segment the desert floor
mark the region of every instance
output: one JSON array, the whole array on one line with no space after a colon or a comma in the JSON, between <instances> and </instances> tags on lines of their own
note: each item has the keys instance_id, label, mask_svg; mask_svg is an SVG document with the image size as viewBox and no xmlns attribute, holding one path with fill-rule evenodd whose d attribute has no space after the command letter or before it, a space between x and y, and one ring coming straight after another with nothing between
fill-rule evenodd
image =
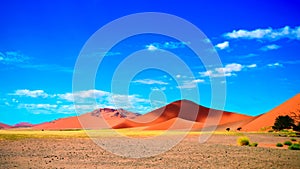
<instances>
[{"instance_id":1,"label":"desert floor","mask_svg":"<svg viewBox=\"0 0 300 169\"><path fill-rule=\"evenodd\" d=\"M200 144L198 141L198 135L192 134L188 136L180 143L168 151L157 156L142 158L127 158L118 156L110 153L102 149L89 138L74 138L70 137L62 138L29 138L9 140L10 139L0 139L0 168L294 168L292 169L300 168L300 151L292 150L288 150L287 147L279 148L275 147L276 143L281 142L282 143L291 138L274 136L269 134L254 134L244 133L243 135L249 136L251 142L257 142L259 147L237 146L236 140L240 135L214 134L206 143ZM120 148L126 148L126 142L118 146Z\"/></svg>"}]
</instances>

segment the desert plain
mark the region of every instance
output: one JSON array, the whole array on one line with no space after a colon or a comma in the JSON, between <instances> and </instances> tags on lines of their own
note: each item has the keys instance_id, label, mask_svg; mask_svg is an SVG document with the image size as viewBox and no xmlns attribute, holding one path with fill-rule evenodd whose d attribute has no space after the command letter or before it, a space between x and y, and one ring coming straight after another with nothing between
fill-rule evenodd
<instances>
[{"instance_id":1,"label":"desert plain","mask_svg":"<svg viewBox=\"0 0 300 169\"><path fill-rule=\"evenodd\" d=\"M276 143L289 140L292 138L277 136L271 133L260 133L238 132L233 131L227 132L217 132L211 133L191 132L178 144L169 150L158 155L142 158L130 158L119 156L105 150L96 144L83 130L65 131L44 131L22 130L2 130L0 133L0 164L1 168L291 168L295 169L300 168L300 152L287 149L287 146L281 147L276 147ZM146 136L150 137L154 137L153 133L157 135L161 134L160 131L151 131L140 133L142 131L129 132L125 130L124 134L130 137ZM237 139L242 136L247 136L251 142L258 142L258 147L242 146L237 145ZM109 134L109 130L102 131L99 129L97 137L103 137L114 142L118 137ZM131 151L127 141L119 137L117 148ZM158 144L172 138L173 134L176 135L183 133L175 132L167 136L163 139L157 140ZM199 143L199 136L209 134L209 139L204 143ZM297 137L296 142L300 141Z\"/></svg>"}]
</instances>

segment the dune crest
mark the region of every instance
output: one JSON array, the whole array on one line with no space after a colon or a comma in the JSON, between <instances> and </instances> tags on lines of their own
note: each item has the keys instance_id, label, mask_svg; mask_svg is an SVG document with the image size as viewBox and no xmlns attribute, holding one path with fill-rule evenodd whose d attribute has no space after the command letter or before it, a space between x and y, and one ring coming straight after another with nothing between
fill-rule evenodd
<instances>
[{"instance_id":1,"label":"dune crest","mask_svg":"<svg viewBox=\"0 0 300 169\"><path fill-rule=\"evenodd\" d=\"M300 111L300 94L295 95L295 96L276 107L270 111L257 117L257 118L250 122L246 124L242 127L244 131L258 131L262 129L263 128L267 128L273 126L276 118L279 116L283 116L288 115L292 118L294 114L291 112L295 112L295 114L298 110ZM299 115L300 112L299 111L298 114Z\"/></svg>"}]
</instances>

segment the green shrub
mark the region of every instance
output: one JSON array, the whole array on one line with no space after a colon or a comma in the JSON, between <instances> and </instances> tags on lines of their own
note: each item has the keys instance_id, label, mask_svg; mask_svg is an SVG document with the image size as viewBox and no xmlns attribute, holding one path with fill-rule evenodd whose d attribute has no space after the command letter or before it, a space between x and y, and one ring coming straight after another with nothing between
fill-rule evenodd
<instances>
[{"instance_id":1,"label":"green shrub","mask_svg":"<svg viewBox=\"0 0 300 169\"><path fill-rule=\"evenodd\" d=\"M249 145L250 142L248 137L239 137L237 141L238 145L242 146L246 146Z\"/></svg>"},{"instance_id":2,"label":"green shrub","mask_svg":"<svg viewBox=\"0 0 300 169\"><path fill-rule=\"evenodd\" d=\"M248 145L251 147L257 147L258 145L259 144L255 142Z\"/></svg>"},{"instance_id":3,"label":"green shrub","mask_svg":"<svg viewBox=\"0 0 300 169\"><path fill-rule=\"evenodd\" d=\"M288 146L292 145L292 142L290 141L286 141L285 140L284 145L288 145Z\"/></svg>"},{"instance_id":4,"label":"green shrub","mask_svg":"<svg viewBox=\"0 0 300 169\"><path fill-rule=\"evenodd\" d=\"M276 147L283 147L283 144L282 143L278 143L277 142Z\"/></svg>"},{"instance_id":5,"label":"green shrub","mask_svg":"<svg viewBox=\"0 0 300 169\"><path fill-rule=\"evenodd\" d=\"M291 138L291 141L296 141L296 139L295 138Z\"/></svg>"},{"instance_id":6,"label":"green shrub","mask_svg":"<svg viewBox=\"0 0 300 169\"><path fill-rule=\"evenodd\" d=\"M295 144L290 145L288 148L288 149L293 150L300 150L300 144L295 143Z\"/></svg>"},{"instance_id":7,"label":"green shrub","mask_svg":"<svg viewBox=\"0 0 300 169\"><path fill-rule=\"evenodd\" d=\"M283 130L284 129L288 129L292 127L293 125L294 127L294 120L290 117L287 115L285 116L278 116L275 121L274 126L272 126L273 129L277 131Z\"/></svg>"}]
</instances>

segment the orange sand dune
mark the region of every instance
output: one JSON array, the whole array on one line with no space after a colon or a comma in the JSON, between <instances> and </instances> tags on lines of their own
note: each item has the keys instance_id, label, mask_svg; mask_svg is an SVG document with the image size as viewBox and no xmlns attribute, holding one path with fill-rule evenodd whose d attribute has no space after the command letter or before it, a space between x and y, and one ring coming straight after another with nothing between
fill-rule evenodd
<instances>
[{"instance_id":1,"label":"orange sand dune","mask_svg":"<svg viewBox=\"0 0 300 169\"><path fill-rule=\"evenodd\" d=\"M35 129L75 129L80 128L91 129L114 128L114 129L125 128L143 127L146 130L165 130L169 129L174 130L186 129L190 128L193 130L199 130L206 126L208 128L212 126L217 127L217 130L224 130L228 128L235 130L241 126L242 131L258 131L264 127L272 126L277 116L282 115L288 115L292 116L291 112L300 109L300 93L294 97L286 102L267 113L255 117L229 112L207 108L187 100L183 100L177 101L143 115L141 115L134 113L128 112L122 109L111 109L107 108L94 110L95 111L78 116L59 119L54 121L40 124L32 127Z\"/></svg>"},{"instance_id":2,"label":"orange sand dune","mask_svg":"<svg viewBox=\"0 0 300 169\"><path fill-rule=\"evenodd\" d=\"M166 121L150 126L145 128L144 130L174 130L189 129L193 130L200 129L203 127L203 123L199 122L195 122L176 117Z\"/></svg>"},{"instance_id":3,"label":"orange sand dune","mask_svg":"<svg viewBox=\"0 0 300 169\"><path fill-rule=\"evenodd\" d=\"M263 128L273 126L274 123L276 118L281 115L288 115L292 117L294 115L290 112L297 112L297 110L300 110L300 94L297 94L297 95L280 105L265 114L263 114L247 124L242 127L242 130L247 131L258 131Z\"/></svg>"},{"instance_id":4,"label":"orange sand dune","mask_svg":"<svg viewBox=\"0 0 300 169\"><path fill-rule=\"evenodd\" d=\"M76 116L72 117L64 118L56 120L53 121L40 124L37 125L32 127L34 129L77 129L81 128L81 126L77 117L78 116Z\"/></svg>"},{"instance_id":5,"label":"orange sand dune","mask_svg":"<svg viewBox=\"0 0 300 169\"><path fill-rule=\"evenodd\" d=\"M227 123L223 124L217 126L216 131L225 131L228 127L230 130L231 131L237 131L238 128L242 128L240 129L243 130L243 126L244 126L254 120L260 116L256 116L254 117L250 117L246 119L238 121L232 122Z\"/></svg>"},{"instance_id":6,"label":"orange sand dune","mask_svg":"<svg viewBox=\"0 0 300 169\"><path fill-rule=\"evenodd\" d=\"M0 123L0 129L5 129L12 128L12 126L2 123Z\"/></svg>"},{"instance_id":7,"label":"orange sand dune","mask_svg":"<svg viewBox=\"0 0 300 169\"><path fill-rule=\"evenodd\" d=\"M203 123L210 122L210 125L218 125L233 122L239 121L251 118L253 117L229 112L224 112L219 110L211 109L201 106L193 102L186 100L178 101L168 104L168 105L136 118L131 120L126 120L125 121L112 127L116 129L121 128L141 127L143 126L148 128L146 129L150 129L163 130L169 128L175 123L171 122L176 122L174 128L179 129L179 128L184 129L187 127L186 121L189 121L189 125L194 122L198 122L193 125L193 128L201 128ZM220 122L216 121L220 117ZM212 112L209 114L210 110Z\"/></svg>"}]
</instances>

